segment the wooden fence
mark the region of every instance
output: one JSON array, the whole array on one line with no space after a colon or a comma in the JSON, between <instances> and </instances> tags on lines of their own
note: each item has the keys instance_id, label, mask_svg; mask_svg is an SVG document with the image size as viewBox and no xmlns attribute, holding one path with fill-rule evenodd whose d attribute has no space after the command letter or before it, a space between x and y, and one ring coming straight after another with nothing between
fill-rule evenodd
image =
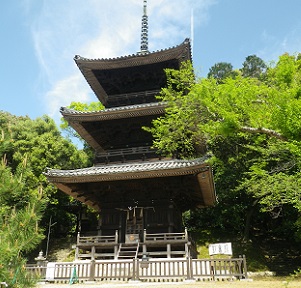
<instances>
[{"instance_id":1,"label":"wooden fence","mask_svg":"<svg viewBox=\"0 0 301 288\"><path fill-rule=\"evenodd\" d=\"M42 267L32 266L27 266L27 270L35 274L40 276L41 280L52 282L60 282L65 283L74 280L81 282L88 281L119 280L126 281L130 280L141 281L159 281L164 280L168 281L197 280L242 279L247 279L247 274L246 259L243 255L243 257L227 259L194 259L190 258L156 259L154 258L150 259L116 260L97 260L77 262L51 262Z\"/></svg>"}]
</instances>

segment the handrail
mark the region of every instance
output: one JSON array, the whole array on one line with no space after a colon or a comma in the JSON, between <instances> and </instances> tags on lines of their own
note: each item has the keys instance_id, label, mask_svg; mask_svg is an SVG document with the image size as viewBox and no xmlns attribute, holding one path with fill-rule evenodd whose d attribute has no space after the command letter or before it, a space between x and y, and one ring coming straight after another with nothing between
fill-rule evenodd
<instances>
[{"instance_id":1,"label":"handrail","mask_svg":"<svg viewBox=\"0 0 301 288\"><path fill-rule=\"evenodd\" d=\"M188 236L187 231L185 228L185 232L171 233L146 233L146 229L144 230L144 234L143 236L144 242L149 241L163 241L170 240L168 241L177 240L184 240L188 241Z\"/></svg>"},{"instance_id":2,"label":"handrail","mask_svg":"<svg viewBox=\"0 0 301 288\"><path fill-rule=\"evenodd\" d=\"M145 90L147 91L137 92L128 93L118 94L114 94L109 96L110 101L111 100L121 98L130 98L140 96L149 96L158 95L160 92L160 90Z\"/></svg>"},{"instance_id":3,"label":"handrail","mask_svg":"<svg viewBox=\"0 0 301 288\"><path fill-rule=\"evenodd\" d=\"M84 244L88 244L107 243L118 243L118 230L116 230L114 235L105 235L87 236L80 236L80 233L78 233L77 240L77 245Z\"/></svg>"},{"instance_id":4,"label":"handrail","mask_svg":"<svg viewBox=\"0 0 301 288\"><path fill-rule=\"evenodd\" d=\"M141 259L116 260L92 260L88 262L50 262L41 271L41 267L36 266L36 270L32 267L26 266L27 270L45 280L54 282L58 281L67 283L75 273L79 281L91 279L96 280L127 280L131 279L142 280L154 280L163 281L160 279L186 279L188 280L193 279L197 280L208 279L212 280L221 279L248 279L246 260L245 256L242 257L227 259L194 259L190 258L166 259L157 259L153 258L145 260Z\"/></svg>"},{"instance_id":5,"label":"handrail","mask_svg":"<svg viewBox=\"0 0 301 288\"><path fill-rule=\"evenodd\" d=\"M152 146L145 146L143 147L136 147L126 148L120 149L108 150L104 152L96 152L96 157L112 156L127 155L142 153L152 153L156 152L156 150L152 148L150 147Z\"/></svg>"}]
</instances>

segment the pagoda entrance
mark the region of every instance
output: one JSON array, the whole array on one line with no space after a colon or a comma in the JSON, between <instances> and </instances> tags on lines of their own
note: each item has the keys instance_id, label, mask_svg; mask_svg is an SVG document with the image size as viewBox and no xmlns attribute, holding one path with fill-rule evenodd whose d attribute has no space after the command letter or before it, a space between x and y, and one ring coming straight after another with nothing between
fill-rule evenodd
<instances>
[{"instance_id":1,"label":"pagoda entrance","mask_svg":"<svg viewBox=\"0 0 301 288\"><path fill-rule=\"evenodd\" d=\"M126 228L125 242L137 242L142 239L143 231L144 227L143 222L143 208L141 207L129 207L129 210L127 211Z\"/></svg>"}]
</instances>

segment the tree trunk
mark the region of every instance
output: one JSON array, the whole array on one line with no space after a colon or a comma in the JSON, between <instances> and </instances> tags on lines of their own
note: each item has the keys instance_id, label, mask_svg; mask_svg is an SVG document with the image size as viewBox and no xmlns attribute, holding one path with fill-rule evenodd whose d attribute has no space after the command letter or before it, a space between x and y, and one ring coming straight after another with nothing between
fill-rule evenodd
<instances>
[{"instance_id":1,"label":"tree trunk","mask_svg":"<svg viewBox=\"0 0 301 288\"><path fill-rule=\"evenodd\" d=\"M256 205L257 205L260 200L260 198L253 201L253 202L250 209L249 209L247 213L246 218L245 226L243 239L244 241L248 241L249 240L250 232L251 222L253 214L255 210Z\"/></svg>"}]
</instances>

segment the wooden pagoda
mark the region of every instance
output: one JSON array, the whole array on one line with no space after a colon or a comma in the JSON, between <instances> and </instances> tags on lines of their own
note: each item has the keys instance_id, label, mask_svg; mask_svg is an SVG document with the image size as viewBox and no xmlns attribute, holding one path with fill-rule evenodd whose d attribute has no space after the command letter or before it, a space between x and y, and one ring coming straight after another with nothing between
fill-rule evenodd
<instances>
[{"instance_id":1,"label":"wooden pagoda","mask_svg":"<svg viewBox=\"0 0 301 288\"><path fill-rule=\"evenodd\" d=\"M95 151L95 159L93 167L74 170L63 170L49 169L45 173L49 181L70 196L95 209L99 214L98 232L93 235L86 236L79 234L77 242L76 258L104 259L133 258L147 255L151 257L188 257L191 252L190 240L182 224L182 213L190 209L200 208L214 205L216 198L211 168L206 162L206 157L192 160L181 160L161 157L152 147L152 135L142 129L142 126L151 126L152 120L164 114L165 103L158 102L155 97L166 84L165 68L179 69L182 61L191 60L191 47L188 39L179 45L171 48L149 53L147 45L147 26L146 1L144 1L144 14L142 20L142 32L141 51L133 55L110 59L88 59L77 55L74 59L81 72L99 100L105 107L103 111L82 112L61 108L62 115L75 130Z\"/></svg>"}]
</instances>

